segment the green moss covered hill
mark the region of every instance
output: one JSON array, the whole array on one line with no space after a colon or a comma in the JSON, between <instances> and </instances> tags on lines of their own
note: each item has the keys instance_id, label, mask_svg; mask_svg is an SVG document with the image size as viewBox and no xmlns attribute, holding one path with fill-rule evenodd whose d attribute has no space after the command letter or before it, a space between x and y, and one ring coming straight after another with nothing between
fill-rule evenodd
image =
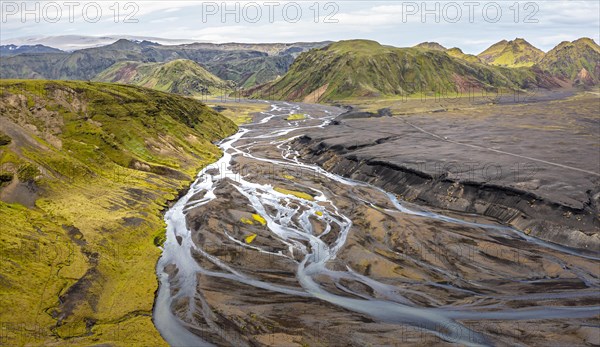
<instances>
[{"instance_id":1,"label":"green moss covered hill","mask_svg":"<svg viewBox=\"0 0 600 347\"><path fill-rule=\"evenodd\" d=\"M137 87L102 83L1 80L0 88L0 308L2 343L8 345L82 345L159 346L165 344L152 324L151 315L157 281L154 269L165 233L162 212L190 182L200 168L216 160L221 154L213 142L236 132L236 125L193 99Z\"/></svg>"},{"instance_id":2,"label":"green moss covered hill","mask_svg":"<svg viewBox=\"0 0 600 347\"><path fill-rule=\"evenodd\" d=\"M426 47L400 48L381 45L374 41L362 40L339 41L326 47L305 52L298 57L286 75L280 79L249 92L255 97L306 101L310 102L358 97L374 97L392 95L408 95L432 92L457 93L472 89L502 88L519 89L531 86L555 86L551 77L537 70L526 68L506 68L471 62L462 58L455 58L443 51Z\"/></svg>"},{"instance_id":3,"label":"green moss covered hill","mask_svg":"<svg viewBox=\"0 0 600 347\"><path fill-rule=\"evenodd\" d=\"M570 42L566 41L561 43L546 54L544 58L539 64L540 68L548 71L554 75L566 80L572 80L577 84L582 84L595 85L600 83L600 46L593 40L589 38L583 38Z\"/></svg>"},{"instance_id":4,"label":"green moss covered hill","mask_svg":"<svg viewBox=\"0 0 600 347\"><path fill-rule=\"evenodd\" d=\"M478 55L479 58L486 63L493 65L512 67L532 66L542 60L545 52L535 47L525 40L521 38L517 38L514 40L509 41L503 40L493 45Z\"/></svg>"},{"instance_id":5,"label":"green moss covered hill","mask_svg":"<svg viewBox=\"0 0 600 347\"><path fill-rule=\"evenodd\" d=\"M164 63L121 62L113 65L96 76L93 80L96 81L129 84L146 87L167 92L185 95L194 95L226 93L232 90L233 85L229 82L224 81L207 71L197 63L193 61L184 59L179 59Z\"/></svg>"}]
</instances>

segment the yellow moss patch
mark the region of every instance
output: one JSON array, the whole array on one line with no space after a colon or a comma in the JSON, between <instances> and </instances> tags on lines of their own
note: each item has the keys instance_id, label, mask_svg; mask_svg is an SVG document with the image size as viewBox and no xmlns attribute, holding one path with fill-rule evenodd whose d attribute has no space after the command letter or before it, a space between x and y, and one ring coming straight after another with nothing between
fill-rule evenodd
<instances>
[{"instance_id":1,"label":"yellow moss patch","mask_svg":"<svg viewBox=\"0 0 600 347\"><path fill-rule=\"evenodd\" d=\"M267 104L258 103L240 102L230 103L232 102L224 103L218 102L218 100L211 100L207 103L212 107L219 106L224 108L218 112L231 120L238 125L244 124L252 122L252 118L253 114L264 111L267 111L269 107Z\"/></svg>"},{"instance_id":2,"label":"yellow moss patch","mask_svg":"<svg viewBox=\"0 0 600 347\"><path fill-rule=\"evenodd\" d=\"M252 243L257 236L257 234L252 234L250 235L245 238L245 242L248 244Z\"/></svg>"},{"instance_id":3,"label":"yellow moss patch","mask_svg":"<svg viewBox=\"0 0 600 347\"><path fill-rule=\"evenodd\" d=\"M318 216L323 216L323 212L319 211L317 211L314 213Z\"/></svg>"},{"instance_id":4,"label":"yellow moss patch","mask_svg":"<svg viewBox=\"0 0 600 347\"><path fill-rule=\"evenodd\" d=\"M266 225L266 220L261 216L257 214L253 214L252 216L254 220L258 222L262 225Z\"/></svg>"},{"instance_id":5,"label":"yellow moss patch","mask_svg":"<svg viewBox=\"0 0 600 347\"><path fill-rule=\"evenodd\" d=\"M306 118L306 115L302 114L292 114L287 117L286 120L291 121L298 120L302 120Z\"/></svg>"},{"instance_id":6,"label":"yellow moss patch","mask_svg":"<svg viewBox=\"0 0 600 347\"><path fill-rule=\"evenodd\" d=\"M286 174L282 175L282 177L288 180L294 180L295 178L296 177L289 175Z\"/></svg>"},{"instance_id":7,"label":"yellow moss patch","mask_svg":"<svg viewBox=\"0 0 600 347\"><path fill-rule=\"evenodd\" d=\"M255 223L253 221L249 219L244 217L245 218L241 218L240 221L245 224L252 225Z\"/></svg>"},{"instance_id":8,"label":"yellow moss patch","mask_svg":"<svg viewBox=\"0 0 600 347\"><path fill-rule=\"evenodd\" d=\"M299 198L311 201L315 200L314 199L314 197L306 193L292 190L290 190L278 187L275 187L274 190L283 194L290 195L292 195Z\"/></svg>"}]
</instances>

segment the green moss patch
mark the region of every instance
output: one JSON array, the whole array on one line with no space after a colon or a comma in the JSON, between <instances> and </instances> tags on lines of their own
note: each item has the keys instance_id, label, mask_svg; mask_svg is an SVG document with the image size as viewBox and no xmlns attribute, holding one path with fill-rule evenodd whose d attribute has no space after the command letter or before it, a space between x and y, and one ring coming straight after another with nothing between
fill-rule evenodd
<instances>
[{"instance_id":1,"label":"green moss patch","mask_svg":"<svg viewBox=\"0 0 600 347\"><path fill-rule=\"evenodd\" d=\"M17 124L25 124L17 142L11 142L11 149L0 147L0 189L16 176L21 182L35 181L40 193L33 208L0 202L0 257L3 261L0 270L0 321L21 328L3 331L3 341L10 345L95 345L100 344L154 346L166 345L150 320L157 283L155 267L165 236L165 225L162 214L170 200L175 199L202 167L218 159L222 152L212 143L237 131L235 124L194 99L131 86L69 81L20 81L1 80L0 85L0 105L3 110L0 120L7 119Z\"/></svg>"}]
</instances>

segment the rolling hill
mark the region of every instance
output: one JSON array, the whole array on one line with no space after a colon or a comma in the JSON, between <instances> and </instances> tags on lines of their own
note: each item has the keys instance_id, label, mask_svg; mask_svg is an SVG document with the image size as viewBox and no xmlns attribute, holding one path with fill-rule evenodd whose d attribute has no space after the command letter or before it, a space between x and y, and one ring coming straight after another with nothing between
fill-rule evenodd
<instances>
[{"instance_id":1,"label":"rolling hill","mask_svg":"<svg viewBox=\"0 0 600 347\"><path fill-rule=\"evenodd\" d=\"M381 45L375 41L361 40L339 41L321 49L315 49L300 55L285 76L276 81L250 91L254 97L293 100L313 101L332 100L354 97L397 95L406 95L435 92L440 93L457 93L466 91L499 88L519 89L536 86L551 87L557 85L551 78L538 70L523 68L509 68L495 67L454 58L442 51L418 48L399 48Z\"/></svg>"},{"instance_id":2,"label":"rolling hill","mask_svg":"<svg viewBox=\"0 0 600 347\"><path fill-rule=\"evenodd\" d=\"M132 86L87 82L1 80L0 88L0 257L3 261L0 270L0 320L11 324L3 324L2 342L8 345L124 345L157 346L166 345L152 323L151 315L157 283L155 267L165 233L162 211L190 184L200 168L216 160L222 153L212 142L230 135L238 129L233 123L196 100L180 96Z\"/></svg>"},{"instance_id":3,"label":"rolling hill","mask_svg":"<svg viewBox=\"0 0 600 347\"><path fill-rule=\"evenodd\" d=\"M240 44L236 43L218 44L200 43L176 45L162 45L148 41L134 42L123 38L109 45L78 50L69 53L21 54L4 58L0 68L0 77L5 78L34 79L90 80L116 63L130 61L145 63L156 63L182 59L188 59L200 64L208 71L224 80L233 80L240 86L249 87L270 81L286 73L297 55L314 47L323 47L328 42L304 43Z\"/></svg>"},{"instance_id":4,"label":"rolling hill","mask_svg":"<svg viewBox=\"0 0 600 347\"><path fill-rule=\"evenodd\" d=\"M512 67L529 67L541 61L544 56L544 52L535 47L525 40L521 38L516 38L515 40L509 41L503 40L493 45L478 55L479 58L486 63L493 65Z\"/></svg>"},{"instance_id":5,"label":"rolling hill","mask_svg":"<svg viewBox=\"0 0 600 347\"><path fill-rule=\"evenodd\" d=\"M561 43L546 54L539 64L540 68L548 71L552 74L562 79L572 81L576 84L593 85L600 83L600 46L593 40L589 38L583 38L570 42L566 41Z\"/></svg>"},{"instance_id":6,"label":"rolling hill","mask_svg":"<svg viewBox=\"0 0 600 347\"><path fill-rule=\"evenodd\" d=\"M180 59L164 63L155 63L123 62L117 63L100 73L93 79L94 81L118 83L136 85L172 93L192 96L206 94L215 94L228 92L234 87L232 83L224 81L207 71L197 63L190 60Z\"/></svg>"}]
</instances>

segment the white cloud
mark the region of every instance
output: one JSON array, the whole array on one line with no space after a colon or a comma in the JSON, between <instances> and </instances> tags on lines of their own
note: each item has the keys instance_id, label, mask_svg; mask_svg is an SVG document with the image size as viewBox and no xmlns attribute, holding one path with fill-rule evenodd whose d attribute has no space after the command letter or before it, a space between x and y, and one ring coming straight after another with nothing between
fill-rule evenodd
<instances>
[{"instance_id":1,"label":"white cloud","mask_svg":"<svg viewBox=\"0 0 600 347\"><path fill-rule=\"evenodd\" d=\"M583 36L589 36L599 41L600 1L538 1L535 17L539 23L523 23L523 19L532 9L525 10L524 5L529 2L520 2L519 23L513 21L514 12L509 8L514 2L496 2L502 5L503 15L498 23L487 22L480 11L486 2L481 1L475 12L474 23L469 23L467 15L468 9L461 5L463 15L458 23L452 23L442 20L437 24L429 15L423 24L420 12L404 17L402 12L413 5L421 6L422 1L366 1L335 1L338 11L333 17L338 23L323 23L327 16L336 7L324 9L325 3L321 1L316 24L313 1L301 2L303 16L297 23L285 22L281 11L286 1L279 1L275 11L274 23L269 23L267 8L263 8L263 15L258 23L251 23L242 17L237 24L230 15L224 23L219 13L209 17L205 24L202 20L202 1L137 1L138 8L128 8L129 11L136 10L134 17L138 23L122 23L129 12L122 8L127 1L120 1L121 9L114 24L114 1L97 1L102 6L103 18L99 23L86 23L79 10L73 23L63 19L57 23L27 21L23 24L18 15L10 16L7 21L1 22L0 39L2 44L11 42L13 38L24 36L56 36L75 32L81 35L105 36L119 34L221 42L233 42L314 41L365 38L376 40L388 45L407 46L420 42L437 40L446 46L457 46L470 53L477 53L498 40L523 37L546 51L564 39L571 40ZM239 2L241 8L250 2ZM441 8L449 2L439 2ZM429 2L427 6L431 10L433 2ZM219 6L223 1L214 1ZM255 1L262 5L266 1ZM233 8L230 1L228 7Z\"/></svg>"}]
</instances>

